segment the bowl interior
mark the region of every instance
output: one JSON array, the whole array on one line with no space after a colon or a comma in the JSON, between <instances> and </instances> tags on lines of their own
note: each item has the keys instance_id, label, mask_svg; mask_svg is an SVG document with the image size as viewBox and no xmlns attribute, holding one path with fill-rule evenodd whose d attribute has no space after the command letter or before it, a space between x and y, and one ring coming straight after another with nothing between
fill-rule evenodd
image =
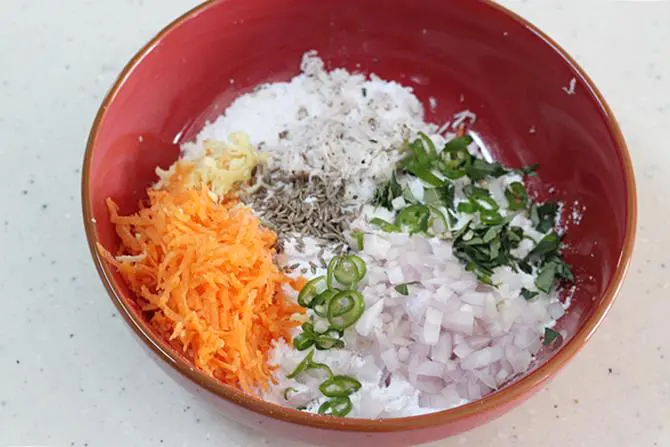
<instances>
[{"instance_id":1,"label":"bowl interior","mask_svg":"<svg viewBox=\"0 0 670 447\"><path fill-rule=\"evenodd\" d=\"M113 251L119 244L103 201L111 196L126 214L135 211L148 185L155 181L155 166L168 167L179 155L179 144L193 138L207 121L215 118L236 97L265 82L287 80L298 73L301 54L315 48L331 68L339 67L380 76L412 87L425 106L428 119L439 124L450 119L453 113L467 108L479 115L474 129L497 159L510 166L540 163L539 175L530 188L542 199L550 192L566 204L564 212L567 229L567 261L574 266L578 286L569 312L559 325L571 338L602 304L615 273L619 270L631 220L625 149L606 109L581 72L531 28L491 4L470 1L396 0L283 0L215 1L179 22L152 44L129 66L103 108L91 138L84 175L85 209L96 222L89 236ZM105 276L137 319L141 319L120 276L107 268ZM574 224L573 208L583 212L579 225ZM428 107L430 97L438 102L433 110ZM567 92L574 77L574 95Z\"/></svg>"}]
</instances>

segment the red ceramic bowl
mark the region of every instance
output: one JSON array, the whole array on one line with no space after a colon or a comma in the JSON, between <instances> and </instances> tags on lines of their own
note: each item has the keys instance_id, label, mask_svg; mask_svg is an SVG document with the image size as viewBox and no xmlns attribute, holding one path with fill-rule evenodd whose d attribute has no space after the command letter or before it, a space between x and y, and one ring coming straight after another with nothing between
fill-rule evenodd
<instances>
[{"instance_id":1,"label":"red ceramic bowl","mask_svg":"<svg viewBox=\"0 0 670 447\"><path fill-rule=\"evenodd\" d=\"M632 251L636 219L636 201L633 171L623 136L608 106L589 78L561 48L528 22L499 6L480 0L216 0L205 3L169 25L130 62L102 104L90 135L83 168L83 210L87 235L95 264L114 304L140 339L166 369L186 386L203 389L229 417L270 432L333 445L359 445L367 439L387 445L415 444L454 435L503 414L542 387L584 345L604 317L620 287ZM432 96L438 100L438 108L427 117L438 124L466 106L480 117L475 128L499 160L511 166L540 162L540 176L531 187L542 197L551 186L566 204L577 202L585 209L581 224L569 226L567 261L574 265L579 286L569 312L559 324L568 335L560 350L543 353L534 370L508 386L476 402L458 408L422 416L384 420L341 419L312 415L267 403L223 385L193 369L190 364L154 333L136 307L120 276L101 259L95 249L96 241L113 250L118 242L103 201L111 196L126 214L135 211L146 187L155 181L155 166L168 167L178 156L178 145L195 137L205 122L218 116L233 99L261 83L288 79L297 74L300 56L309 49L317 49L329 66L369 72L412 86L424 104ZM565 91L574 77L574 95Z\"/></svg>"}]
</instances>

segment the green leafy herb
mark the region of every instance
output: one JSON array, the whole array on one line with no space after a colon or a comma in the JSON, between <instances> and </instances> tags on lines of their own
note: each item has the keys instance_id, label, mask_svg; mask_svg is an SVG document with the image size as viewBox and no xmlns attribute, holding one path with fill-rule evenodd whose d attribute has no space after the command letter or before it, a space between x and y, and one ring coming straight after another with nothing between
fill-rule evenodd
<instances>
[{"instance_id":1,"label":"green leafy herb","mask_svg":"<svg viewBox=\"0 0 670 447\"><path fill-rule=\"evenodd\" d=\"M479 158L473 157L472 163L467 167L466 172L469 178L473 181L477 181L485 179L487 177L492 177L497 178L509 173L499 163L495 162L491 163Z\"/></svg>"},{"instance_id":2,"label":"green leafy herb","mask_svg":"<svg viewBox=\"0 0 670 447\"><path fill-rule=\"evenodd\" d=\"M391 223L380 218L376 217L372 219L371 218L370 223L377 226L382 230L386 232L392 233L395 232L399 232L402 230L396 225Z\"/></svg>"},{"instance_id":3,"label":"green leafy herb","mask_svg":"<svg viewBox=\"0 0 670 447\"><path fill-rule=\"evenodd\" d=\"M539 205L534 204L530 207L530 218L533 225L538 232L545 233L553 229L558 209L558 204L554 202L547 202Z\"/></svg>"},{"instance_id":4,"label":"green leafy herb","mask_svg":"<svg viewBox=\"0 0 670 447\"><path fill-rule=\"evenodd\" d=\"M430 210L426 205L416 204L407 207L400 211L396 217L395 224L398 227L403 228L407 228L411 234L427 231L430 217Z\"/></svg>"},{"instance_id":5,"label":"green leafy herb","mask_svg":"<svg viewBox=\"0 0 670 447\"><path fill-rule=\"evenodd\" d=\"M413 282L409 282L396 285L394 288L398 293L402 295L407 296L409 295L409 291L408 287L409 285L420 284L418 281L411 281Z\"/></svg>"},{"instance_id":6,"label":"green leafy herb","mask_svg":"<svg viewBox=\"0 0 670 447\"><path fill-rule=\"evenodd\" d=\"M508 202L508 210L515 211L525 209L528 203L529 199L528 194L524 185L520 182L513 182L504 192L506 198Z\"/></svg>"},{"instance_id":7,"label":"green leafy herb","mask_svg":"<svg viewBox=\"0 0 670 447\"><path fill-rule=\"evenodd\" d=\"M550 345L554 340L558 339L562 339L562 337L559 332L555 331L550 328L546 327L544 332L543 343L546 346Z\"/></svg>"},{"instance_id":8,"label":"green leafy herb","mask_svg":"<svg viewBox=\"0 0 670 447\"><path fill-rule=\"evenodd\" d=\"M390 179L383 184L377 187L373 196L372 203L374 205L383 207L389 210L393 210L392 202L394 199L403 195L402 187L397 181L395 172L393 173Z\"/></svg>"},{"instance_id":9,"label":"green leafy herb","mask_svg":"<svg viewBox=\"0 0 670 447\"><path fill-rule=\"evenodd\" d=\"M426 163L422 163L417 157L411 157L402 161L402 166L413 175L428 184L437 187L444 185L444 181L437 177L432 171L432 165L430 162Z\"/></svg>"},{"instance_id":10,"label":"green leafy herb","mask_svg":"<svg viewBox=\"0 0 670 447\"><path fill-rule=\"evenodd\" d=\"M484 224L476 226L470 222L454 234L453 250L456 257L466 264L466 269L476 274L479 280L488 284L492 284L492 276L495 268L503 266L514 266L515 260L511 254L511 250L517 248L521 240L520 233L521 229L517 227L511 227L505 219L501 218L499 224L489 225Z\"/></svg>"},{"instance_id":11,"label":"green leafy herb","mask_svg":"<svg viewBox=\"0 0 670 447\"><path fill-rule=\"evenodd\" d=\"M557 264L554 262L549 262L543 266L539 272L537 277L535 281L535 285L538 289L546 293L550 293L553 286L554 282L557 272Z\"/></svg>"},{"instance_id":12,"label":"green leafy herb","mask_svg":"<svg viewBox=\"0 0 670 447\"><path fill-rule=\"evenodd\" d=\"M538 295L539 295L539 292L535 291L531 291L525 288L521 288L521 296L528 301L532 300L532 299Z\"/></svg>"},{"instance_id":13,"label":"green leafy herb","mask_svg":"<svg viewBox=\"0 0 670 447\"><path fill-rule=\"evenodd\" d=\"M418 132L418 134L427 149L426 151L429 157L433 158L437 157L437 151L435 146L433 142L426 134L422 132Z\"/></svg>"},{"instance_id":14,"label":"green leafy herb","mask_svg":"<svg viewBox=\"0 0 670 447\"><path fill-rule=\"evenodd\" d=\"M442 186L431 188L424 188L424 194L423 201L426 205L443 206L448 209L454 209L454 199L455 189L453 183L445 182Z\"/></svg>"},{"instance_id":15,"label":"green leafy herb","mask_svg":"<svg viewBox=\"0 0 670 447\"><path fill-rule=\"evenodd\" d=\"M537 263L549 258L552 258L558 255L561 241L559 236L553 231L544 237L529 253L526 257L526 261L531 264Z\"/></svg>"},{"instance_id":16,"label":"green leafy herb","mask_svg":"<svg viewBox=\"0 0 670 447\"><path fill-rule=\"evenodd\" d=\"M534 163L536 164L527 165L519 169L515 169L514 172L522 176L533 176L537 175L537 170L539 167L539 163Z\"/></svg>"}]
</instances>

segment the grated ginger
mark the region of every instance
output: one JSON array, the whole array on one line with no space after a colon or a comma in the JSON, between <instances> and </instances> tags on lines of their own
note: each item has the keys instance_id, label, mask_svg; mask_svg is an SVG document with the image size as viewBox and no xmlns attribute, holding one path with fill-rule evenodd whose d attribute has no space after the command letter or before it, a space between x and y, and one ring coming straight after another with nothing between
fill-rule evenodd
<instances>
[{"instance_id":1,"label":"grated ginger","mask_svg":"<svg viewBox=\"0 0 670 447\"><path fill-rule=\"evenodd\" d=\"M213 199L220 200L237 185L250 181L255 167L267 161L267 154L260 153L256 148L251 145L248 135L244 133L238 132L229 134L228 142L210 140L204 141L204 150L201 156L191 161L179 160L166 170L156 169L159 180L155 186L156 189L162 189L168 186L170 178L177 172L178 168L183 172L187 172L183 181L183 187L197 189L205 185L211 193Z\"/></svg>"}]
</instances>

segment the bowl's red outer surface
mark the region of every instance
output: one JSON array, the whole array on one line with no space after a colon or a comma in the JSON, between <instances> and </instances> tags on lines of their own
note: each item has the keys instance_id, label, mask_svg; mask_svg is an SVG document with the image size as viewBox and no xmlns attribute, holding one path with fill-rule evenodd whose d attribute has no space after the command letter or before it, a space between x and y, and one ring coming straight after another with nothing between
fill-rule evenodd
<instances>
[{"instance_id":1,"label":"bowl's red outer surface","mask_svg":"<svg viewBox=\"0 0 670 447\"><path fill-rule=\"evenodd\" d=\"M633 171L622 134L608 106L587 76L563 50L529 23L493 3L470 0L212 0L195 9L168 26L130 62L103 103L92 130L85 157L83 175L83 205L86 230L94 261L112 300L129 325L169 373L187 387L202 388L229 417L266 431L322 444L361 445L367 438L388 445L407 445L438 439L467 430L503 414L542 387L587 341L611 305L623 279L632 251L636 221L636 201ZM479 116L474 128L499 160L511 166L540 163L539 179L530 186L542 199L553 186L556 196L565 202L568 216L575 203L583 212L580 226L568 223L566 260L574 265L578 286L571 309L559 325L568 335L559 351L543 353L543 362L529 374L497 392L469 405L428 415L388 420L334 419L275 406L222 385L194 370L187 361L156 336L138 311L120 276L97 256L96 241L113 251L119 244L103 201L111 196L126 214L135 211L147 188L155 179L154 167L170 165L178 156L178 144L193 138L206 121L216 118L234 98L265 82L287 80L298 73L301 54L315 48L330 66L375 74L411 86L425 105L432 96L438 101L434 111L427 110L427 118L439 124L449 119L453 113L467 107ZM574 77L574 95L567 88Z\"/></svg>"}]
</instances>

